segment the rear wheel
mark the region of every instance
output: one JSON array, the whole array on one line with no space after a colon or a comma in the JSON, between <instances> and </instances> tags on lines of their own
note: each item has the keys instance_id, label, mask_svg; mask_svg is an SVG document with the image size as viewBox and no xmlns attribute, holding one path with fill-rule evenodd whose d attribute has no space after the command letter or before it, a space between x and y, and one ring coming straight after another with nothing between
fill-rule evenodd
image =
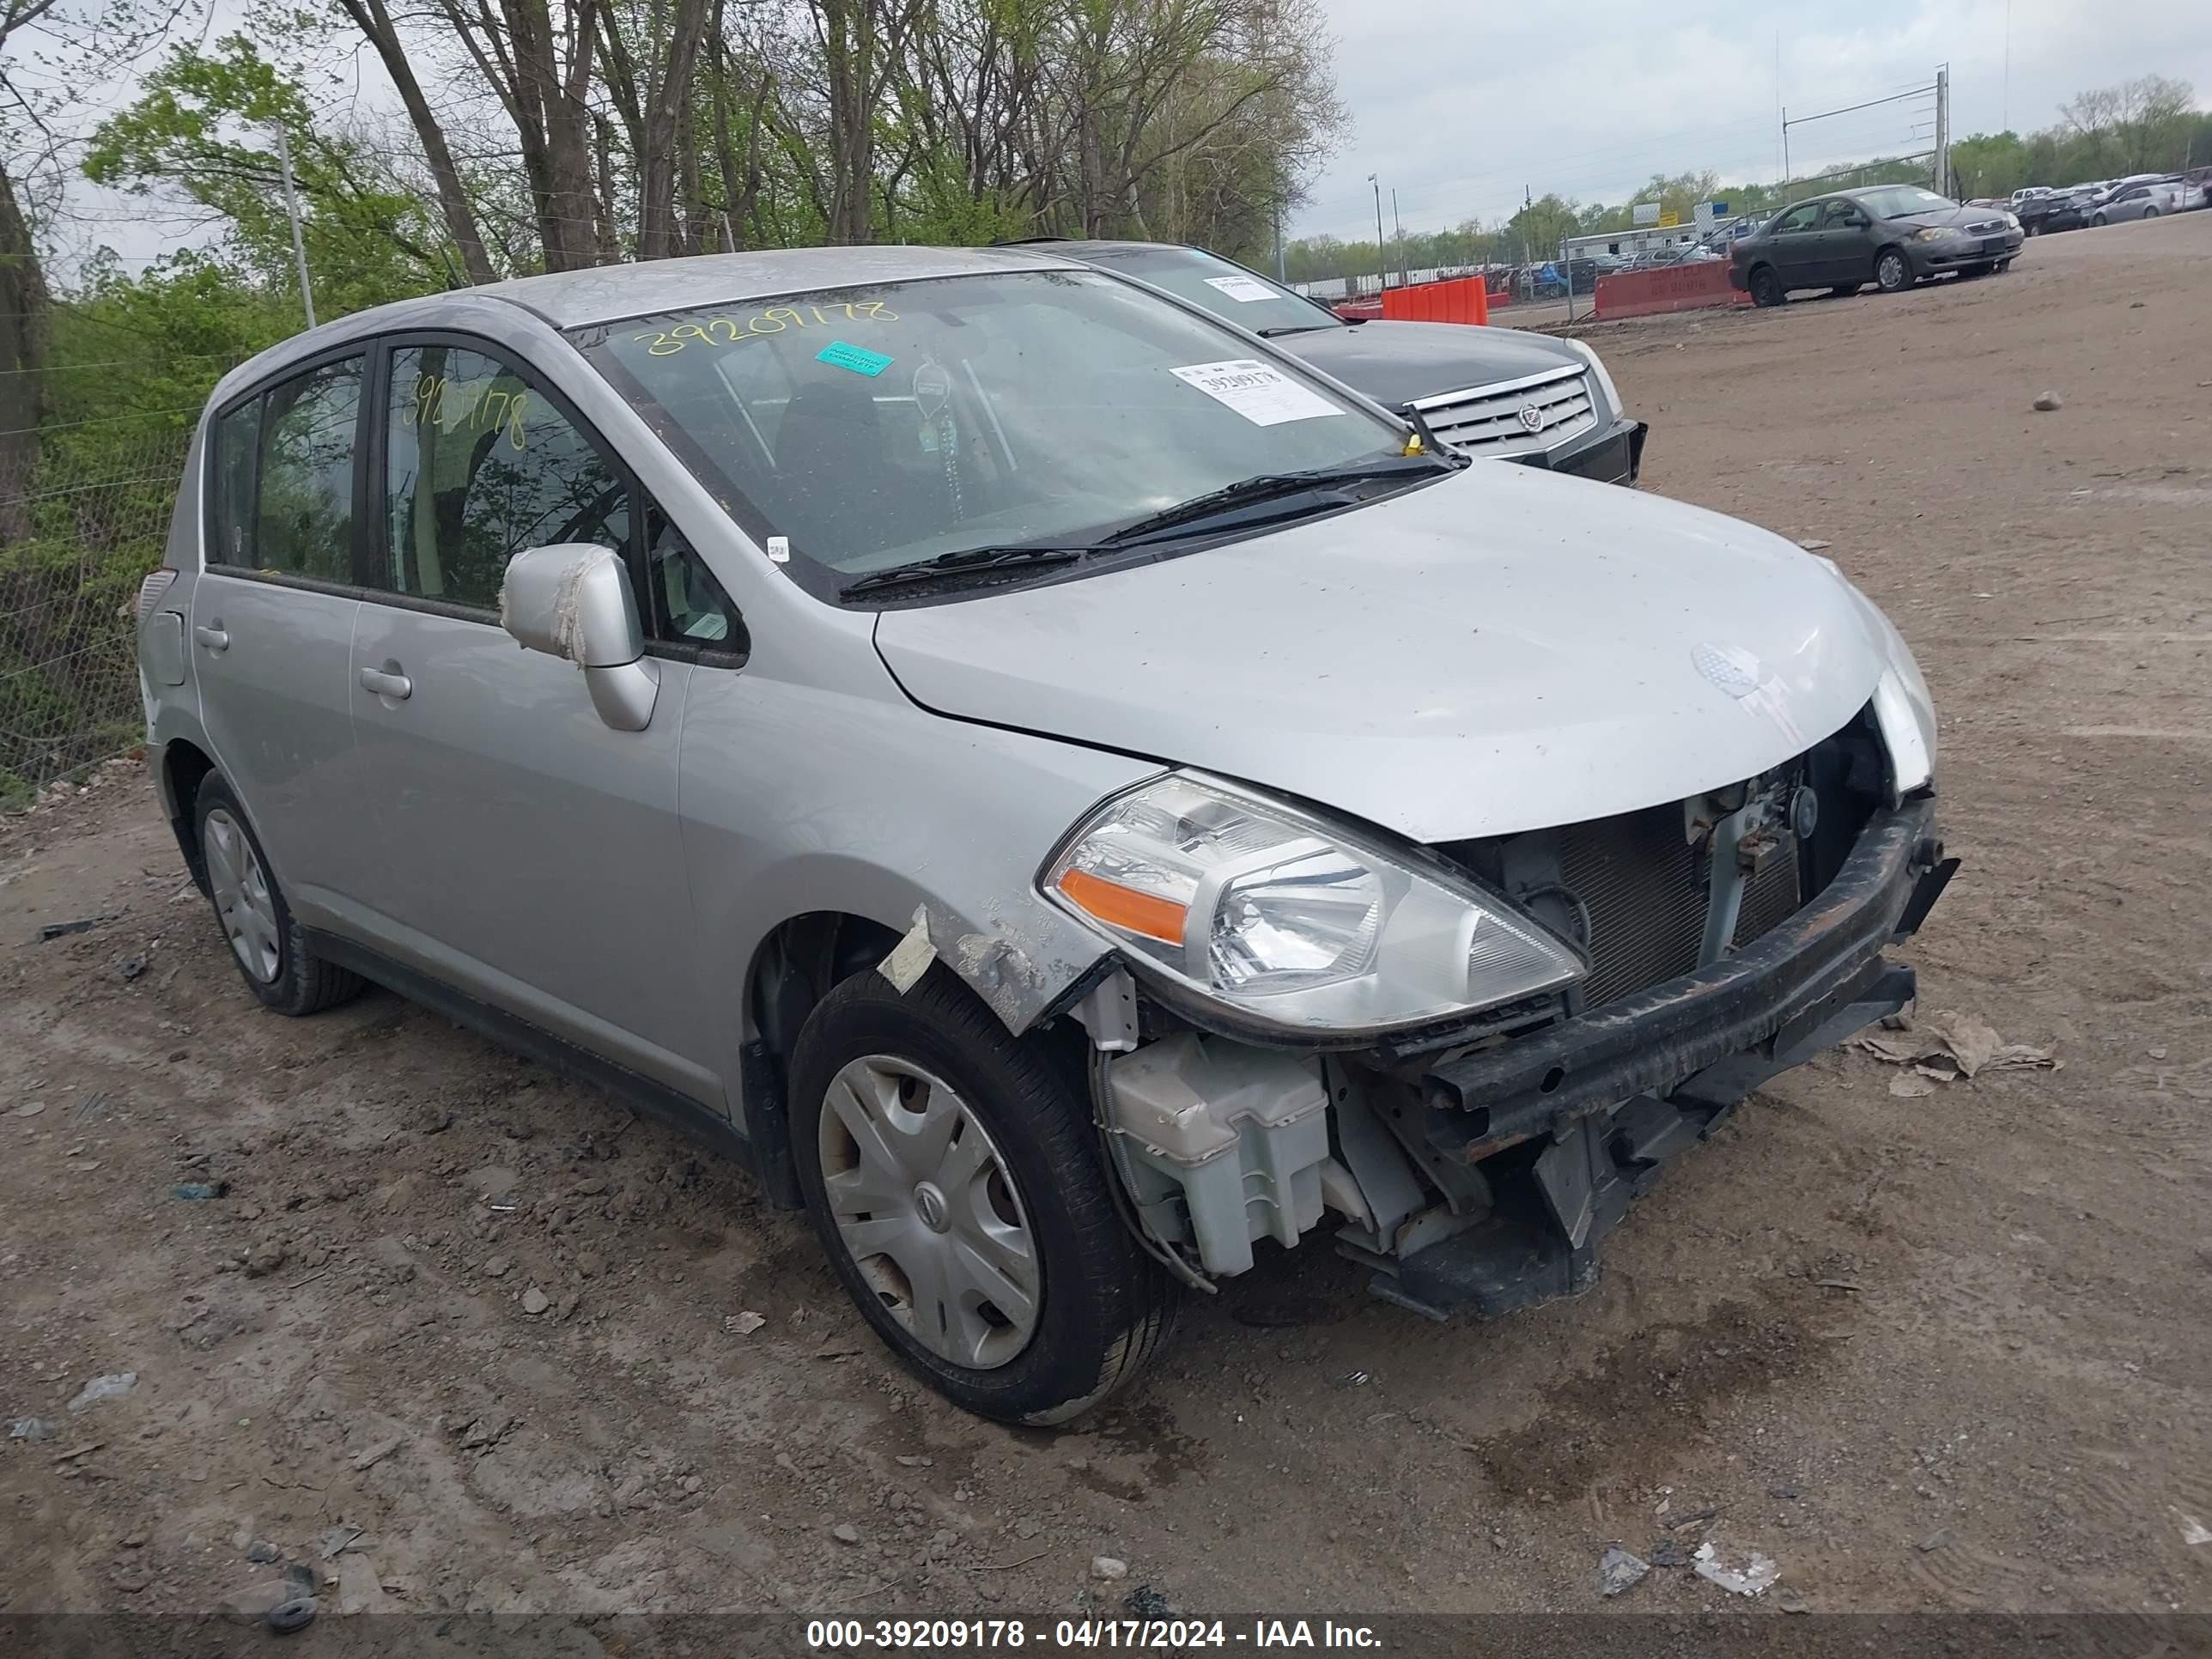
<instances>
[{"instance_id":1,"label":"rear wheel","mask_svg":"<svg viewBox=\"0 0 2212 1659\"><path fill-rule=\"evenodd\" d=\"M289 1016L305 1016L334 1006L359 994L364 983L357 975L314 956L288 905L240 805L221 778L210 776L201 784L194 805L198 845L218 921L247 986L265 1006Z\"/></svg>"},{"instance_id":2,"label":"rear wheel","mask_svg":"<svg viewBox=\"0 0 2212 1659\"><path fill-rule=\"evenodd\" d=\"M2154 207L2146 207L2142 216L2146 220L2154 219L2160 216L2160 210Z\"/></svg>"},{"instance_id":3,"label":"rear wheel","mask_svg":"<svg viewBox=\"0 0 2212 1659\"><path fill-rule=\"evenodd\" d=\"M2105 215L2100 213L2091 216L2089 223L2092 228L2104 228L2109 222Z\"/></svg>"},{"instance_id":4,"label":"rear wheel","mask_svg":"<svg viewBox=\"0 0 2212 1659\"><path fill-rule=\"evenodd\" d=\"M1771 266L1761 265L1753 270L1748 276L1748 290L1755 306L1765 307L1780 306L1786 302L1787 294L1778 272Z\"/></svg>"},{"instance_id":5,"label":"rear wheel","mask_svg":"<svg viewBox=\"0 0 2212 1659\"><path fill-rule=\"evenodd\" d=\"M792 1065L792 1132L799 1180L819 1237L864 1318L915 1374L962 1407L1002 1421L1045 1425L1072 1419L1129 1381L1166 1340L1179 1290L1140 1249L1115 1211L1082 1083L1036 1038L1017 1039L942 965L902 995L874 969L854 975L831 990L806 1020Z\"/></svg>"},{"instance_id":6,"label":"rear wheel","mask_svg":"<svg viewBox=\"0 0 2212 1659\"><path fill-rule=\"evenodd\" d=\"M1912 276L1910 263L1900 249L1892 247L1882 250L1876 258L1875 268L1875 281L1883 292L1895 294L1911 287Z\"/></svg>"}]
</instances>

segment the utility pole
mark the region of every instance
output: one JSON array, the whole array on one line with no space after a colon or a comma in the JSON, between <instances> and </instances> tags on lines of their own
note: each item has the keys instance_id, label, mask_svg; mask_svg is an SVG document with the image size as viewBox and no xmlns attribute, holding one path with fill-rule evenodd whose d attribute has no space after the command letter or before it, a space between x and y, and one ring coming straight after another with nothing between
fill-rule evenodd
<instances>
[{"instance_id":1,"label":"utility pole","mask_svg":"<svg viewBox=\"0 0 2212 1659\"><path fill-rule=\"evenodd\" d=\"M2006 0L2003 52L2003 68L2001 129L2009 132L2009 56L2012 10L2011 0Z\"/></svg>"},{"instance_id":2,"label":"utility pole","mask_svg":"<svg viewBox=\"0 0 2212 1659\"><path fill-rule=\"evenodd\" d=\"M1374 188L1377 234L1378 269L1378 295L1388 289L1387 244L1384 233L1380 188L1377 175L1370 173L1366 179Z\"/></svg>"},{"instance_id":3,"label":"utility pole","mask_svg":"<svg viewBox=\"0 0 2212 1659\"><path fill-rule=\"evenodd\" d=\"M1409 281L1409 272L1407 264L1401 219L1399 211L1397 191L1394 186L1391 195L1391 209L1392 219L1398 250L1401 288L1407 286Z\"/></svg>"},{"instance_id":4,"label":"utility pole","mask_svg":"<svg viewBox=\"0 0 2212 1659\"><path fill-rule=\"evenodd\" d=\"M1939 67L1936 74L1936 145L1934 165L1936 193L1948 197L1951 193L1949 156L1949 87L1948 65Z\"/></svg>"},{"instance_id":5,"label":"utility pole","mask_svg":"<svg viewBox=\"0 0 2212 1659\"><path fill-rule=\"evenodd\" d=\"M317 326L296 193L286 129L280 120L276 128L277 146L283 177L286 205L307 325L311 329Z\"/></svg>"},{"instance_id":6,"label":"utility pole","mask_svg":"<svg viewBox=\"0 0 2212 1659\"><path fill-rule=\"evenodd\" d=\"M1278 282L1286 283L1286 258L1283 232L1281 198L1279 191L1274 205L1274 240Z\"/></svg>"}]
</instances>

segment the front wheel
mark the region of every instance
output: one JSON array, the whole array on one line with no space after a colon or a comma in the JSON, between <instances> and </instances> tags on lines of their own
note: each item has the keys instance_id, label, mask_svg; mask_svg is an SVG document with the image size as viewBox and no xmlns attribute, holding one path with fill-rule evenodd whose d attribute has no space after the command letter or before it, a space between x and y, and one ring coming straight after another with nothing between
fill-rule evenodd
<instances>
[{"instance_id":1,"label":"front wheel","mask_svg":"<svg viewBox=\"0 0 2212 1659\"><path fill-rule=\"evenodd\" d=\"M2104 215L2093 215L2089 221L2090 228L2104 228L2109 222Z\"/></svg>"},{"instance_id":2,"label":"front wheel","mask_svg":"<svg viewBox=\"0 0 2212 1659\"><path fill-rule=\"evenodd\" d=\"M1748 289L1754 305L1762 307L1778 307L1786 302L1787 293L1778 273L1772 267L1762 265L1753 270L1748 277Z\"/></svg>"},{"instance_id":3,"label":"front wheel","mask_svg":"<svg viewBox=\"0 0 2212 1659\"><path fill-rule=\"evenodd\" d=\"M876 970L855 975L832 989L807 1019L796 1045L791 1078L792 1133L800 1183L818 1236L863 1317L913 1371L959 1407L1000 1421L1037 1425L1069 1421L1129 1381L1166 1341L1179 1290L1125 1228L1113 1200L1081 1080L1035 1036L1018 1040L941 964L903 995Z\"/></svg>"},{"instance_id":4,"label":"front wheel","mask_svg":"<svg viewBox=\"0 0 2212 1659\"><path fill-rule=\"evenodd\" d=\"M2154 219L2160 216L2160 210L2154 207L2148 207L2144 210L2142 217L2146 220Z\"/></svg>"},{"instance_id":5,"label":"front wheel","mask_svg":"<svg viewBox=\"0 0 2212 1659\"><path fill-rule=\"evenodd\" d=\"M1875 261L1875 274L1877 285L1884 293L1895 294L1911 287L1912 278L1910 263L1899 249L1891 248L1883 251Z\"/></svg>"}]
</instances>

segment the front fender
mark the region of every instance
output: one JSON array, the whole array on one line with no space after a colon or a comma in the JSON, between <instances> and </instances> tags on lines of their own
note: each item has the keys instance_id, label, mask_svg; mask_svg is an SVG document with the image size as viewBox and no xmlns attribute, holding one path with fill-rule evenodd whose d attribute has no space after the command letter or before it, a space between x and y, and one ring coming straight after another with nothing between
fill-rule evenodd
<instances>
[{"instance_id":1,"label":"front fender","mask_svg":"<svg viewBox=\"0 0 2212 1659\"><path fill-rule=\"evenodd\" d=\"M1105 941L1039 897L1035 877L1057 843L1100 800L1161 771L1152 762L933 714L902 699L845 692L749 672L697 676L685 708L680 793L699 958L694 968L734 1076L736 1050L757 1035L750 1007L732 1023L729 1010L763 940L791 918L820 911L860 916L921 944L969 986L1017 1036L1034 1024L1109 951Z\"/></svg>"}]
</instances>

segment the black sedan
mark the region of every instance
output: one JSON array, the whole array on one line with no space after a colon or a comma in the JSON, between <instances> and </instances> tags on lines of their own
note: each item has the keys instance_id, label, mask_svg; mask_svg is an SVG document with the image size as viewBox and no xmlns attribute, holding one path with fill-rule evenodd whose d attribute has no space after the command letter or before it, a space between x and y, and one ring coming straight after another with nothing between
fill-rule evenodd
<instances>
[{"instance_id":1,"label":"black sedan","mask_svg":"<svg viewBox=\"0 0 2212 1659\"><path fill-rule=\"evenodd\" d=\"M1791 205L1753 233L1737 240L1732 251L1730 283L1761 306L1780 305L1794 289L1825 289L1839 295L1856 293L1869 281L1892 294L1946 271L1972 277L2005 269L2023 244L2020 222L2005 210L1962 207L1918 185L1883 185L1844 191Z\"/></svg>"},{"instance_id":2,"label":"black sedan","mask_svg":"<svg viewBox=\"0 0 2212 1659\"><path fill-rule=\"evenodd\" d=\"M1582 343L1518 330L1448 323L1347 319L1243 266L1189 246L1130 241L1036 239L1068 258L1130 276L1268 339L1393 410L1419 415L1437 438L1464 454L1510 460L1607 482L1633 484L1638 474L1647 428L1626 415L1612 379L1595 353Z\"/></svg>"},{"instance_id":3,"label":"black sedan","mask_svg":"<svg viewBox=\"0 0 2212 1659\"><path fill-rule=\"evenodd\" d=\"M2025 235L2055 234L2086 227L2099 191L2065 190L2021 203L2018 213Z\"/></svg>"}]
</instances>

